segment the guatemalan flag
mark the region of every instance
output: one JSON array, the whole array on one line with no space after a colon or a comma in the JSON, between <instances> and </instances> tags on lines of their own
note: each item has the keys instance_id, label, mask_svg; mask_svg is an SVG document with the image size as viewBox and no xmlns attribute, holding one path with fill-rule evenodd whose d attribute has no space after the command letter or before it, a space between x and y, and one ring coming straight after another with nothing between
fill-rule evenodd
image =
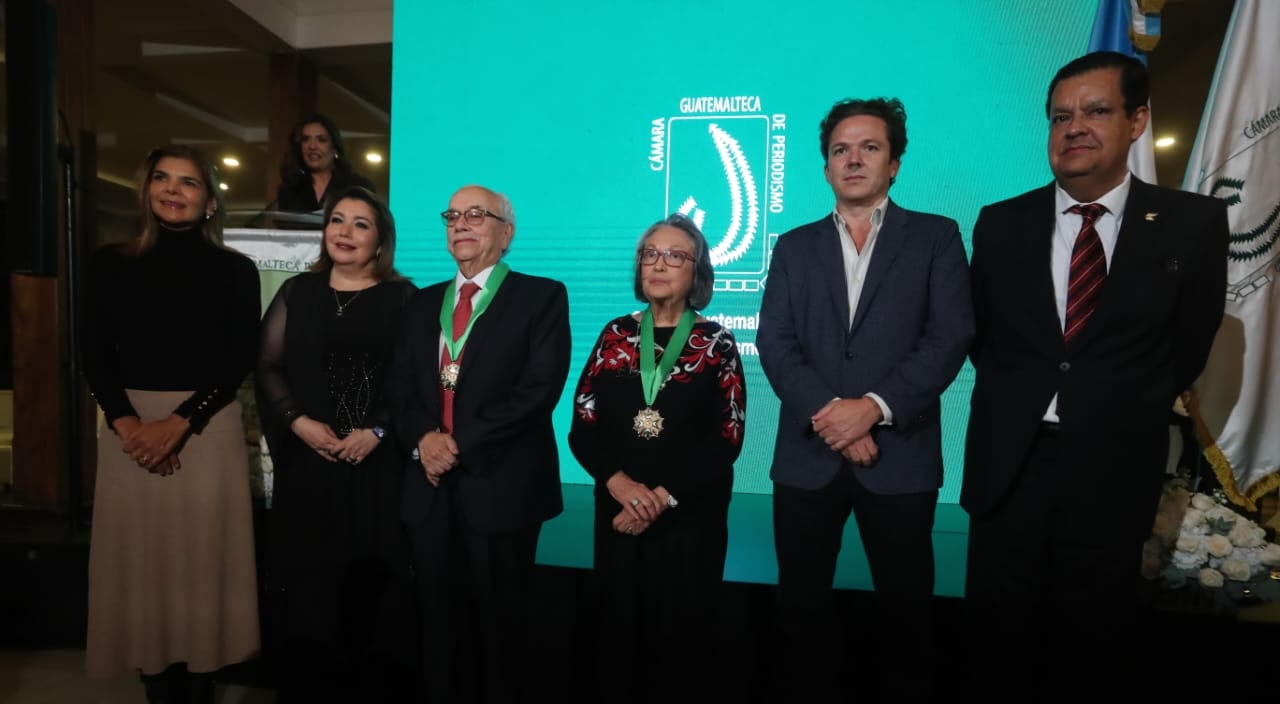
<instances>
[{"instance_id":1,"label":"guatemalan flag","mask_svg":"<svg viewBox=\"0 0 1280 704\"><path fill-rule=\"evenodd\" d=\"M1099 0L1089 45L1089 51L1113 51L1136 57L1146 64L1146 53L1154 47L1160 36L1160 25L1159 14L1155 11L1144 13L1142 6L1157 4L1138 0ZM1149 119L1145 132L1131 147L1129 158L1130 171L1140 179L1149 183L1157 183L1152 132L1152 123Z\"/></svg>"}]
</instances>

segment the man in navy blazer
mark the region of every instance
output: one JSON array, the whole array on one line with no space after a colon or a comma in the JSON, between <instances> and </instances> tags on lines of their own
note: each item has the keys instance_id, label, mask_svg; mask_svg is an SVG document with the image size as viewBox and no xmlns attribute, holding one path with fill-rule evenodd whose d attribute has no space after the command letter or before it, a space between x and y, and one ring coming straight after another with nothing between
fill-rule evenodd
<instances>
[{"instance_id":1,"label":"man in navy blazer","mask_svg":"<svg viewBox=\"0 0 1280 704\"><path fill-rule=\"evenodd\" d=\"M552 417L567 378L571 349L567 293L561 282L510 271L502 260L515 232L514 214L508 198L487 188L468 185L454 194L443 214L448 250L459 266L455 278L422 289L409 301L389 374L389 399L398 436L415 441L404 470L402 512L414 549L423 634L423 660L428 702L509 702L525 698L532 676L527 669L531 650L526 621L532 574L541 524L563 511L558 455ZM461 338L452 355L441 328L451 326L469 282L480 287L471 296L470 331L462 319L451 337Z\"/></svg>"},{"instance_id":2,"label":"man in navy blazer","mask_svg":"<svg viewBox=\"0 0 1280 704\"><path fill-rule=\"evenodd\" d=\"M932 612L934 566L931 536L938 489L943 478L939 397L959 372L973 334L966 256L956 222L948 218L903 209L887 198L907 143L905 110L897 98L838 101L821 123L820 138L825 174L836 200L833 212L783 235L773 249L757 340L763 369L781 403L772 469L780 636L780 692L796 701L839 701L843 635L833 593L834 574L845 524L853 512L869 564L878 602L876 630L864 637L877 639L884 657L879 670L885 697L927 701L935 665Z\"/></svg>"},{"instance_id":3,"label":"man in navy blazer","mask_svg":"<svg viewBox=\"0 0 1280 704\"><path fill-rule=\"evenodd\" d=\"M965 598L972 620L971 652L981 664L980 701L999 701L1047 684L1064 700L1095 700L1123 690L1134 653L1142 547L1152 529L1167 460L1170 408L1201 372L1223 314L1228 226L1224 202L1147 184L1129 174L1127 154L1148 123L1148 80L1144 64L1123 54L1098 51L1061 67L1049 85L1046 113L1049 119L1048 158L1055 182L982 209L973 236L972 274L977 336L971 355L975 370L961 502L971 516ZM1086 265L1100 244L1102 275L1093 279Z\"/></svg>"}]
</instances>

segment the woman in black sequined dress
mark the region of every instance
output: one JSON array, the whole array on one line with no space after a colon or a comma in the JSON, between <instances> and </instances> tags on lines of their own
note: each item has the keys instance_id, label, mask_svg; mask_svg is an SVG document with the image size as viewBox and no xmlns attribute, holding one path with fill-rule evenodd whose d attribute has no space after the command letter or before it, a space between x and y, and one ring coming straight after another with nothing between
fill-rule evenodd
<instances>
[{"instance_id":1,"label":"woman in black sequined dress","mask_svg":"<svg viewBox=\"0 0 1280 704\"><path fill-rule=\"evenodd\" d=\"M404 305L416 287L394 270L395 229L389 208L367 189L350 186L325 204L323 251L311 271L289 279L281 286L265 316L262 347L255 378L261 411L275 470L267 568L268 643L281 703L297 701L400 701L412 681L415 642L407 547L399 520L400 462L390 426L384 390L386 367Z\"/></svg>"}]
</instances>

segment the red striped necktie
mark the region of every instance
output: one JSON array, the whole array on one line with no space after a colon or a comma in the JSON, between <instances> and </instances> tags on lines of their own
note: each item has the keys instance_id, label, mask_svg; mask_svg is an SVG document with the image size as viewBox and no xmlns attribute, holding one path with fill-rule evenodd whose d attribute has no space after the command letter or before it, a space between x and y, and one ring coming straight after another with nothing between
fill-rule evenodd
<instances>
[{"instance_id":1,"label":"red striped necktie","mask_svg":"<svg viewBox=\"0 0 1280 704\"><path fill-rule=\"evenodd\" d=\"M459 289L458 300L453 313L453 338L456 342L463 334L470 320L473 310L472 297L481 288L473 282L467 281ZM454 429L453 424L454 390L441 388L442 416L442 430L447 433L452 433ZM446 346L441 356L441 367L448 366L453 360ZM464 352L459 349L459 359Z\"/></svg>"},{"instance_id":2,"label":"red striped necktie","mask_svg":"<svg viewBox=\"0 0 1280 704\"><path fill-rule=\"evenodd\" d=\"M1064 325L1064 340L1068 342L1083 328L1094 311L1107 276L1107 265L1104 249L1095 227L1096 220L1108 210L1103 205L1092 203L1072 206L1067 212L1080 214L1083 219L1082 226L1074 244L1069 269L1067 301Z\"/></svg>"}]
</instances>

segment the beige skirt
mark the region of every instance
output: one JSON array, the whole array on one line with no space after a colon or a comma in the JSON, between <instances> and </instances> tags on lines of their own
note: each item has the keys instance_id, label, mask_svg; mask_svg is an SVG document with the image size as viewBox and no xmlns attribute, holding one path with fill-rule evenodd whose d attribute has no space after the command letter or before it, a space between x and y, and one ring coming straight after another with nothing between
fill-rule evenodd
<instances>
[{"instance_id":1,"label":"beige skirt","mask_svg":"<svg viewBox=\"0 0 1280 704\"><path fill-rule=\"evenodd\" d=\"M141 468L122 452L120 439L105 425L99 434L97 471L89 561L89 593L86 668L89 676L108 677L135 670L154 675L173 663L184 662L192 672L207 672L251 658L259 651L259 623L248 461L240 405L234 401L214 416L200 434L193 434L179 453L182 468L170 476L158 476ZM129 390L128 397L144 422L166 418L190 393Z\"/></svg>"}]
</instances>

